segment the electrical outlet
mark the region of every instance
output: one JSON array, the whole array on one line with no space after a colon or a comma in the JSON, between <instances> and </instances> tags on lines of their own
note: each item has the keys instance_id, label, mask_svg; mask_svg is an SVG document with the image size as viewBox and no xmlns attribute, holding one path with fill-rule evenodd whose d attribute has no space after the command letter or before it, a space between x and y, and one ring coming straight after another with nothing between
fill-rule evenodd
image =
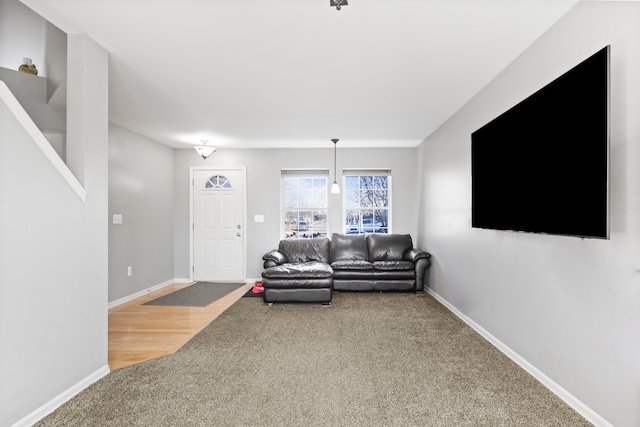
<instances>
[{"instance_id":1,"label":"electrical outlet","mask_svg":"<svg viewBox=\"0 0 640 427\"><path fill-rule=\"evenodd\" d=\"M132 266L128 266L127 269L127 274L128 276L132 276Z\"/></svg>"}]
</instances>

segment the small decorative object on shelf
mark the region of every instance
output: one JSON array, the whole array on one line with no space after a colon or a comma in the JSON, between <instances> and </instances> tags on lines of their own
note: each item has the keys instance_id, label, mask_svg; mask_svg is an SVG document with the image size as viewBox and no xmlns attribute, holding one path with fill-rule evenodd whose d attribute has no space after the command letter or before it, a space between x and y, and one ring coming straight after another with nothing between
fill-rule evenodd
<instances>
[{"instance_id":1,"label":"small decorative object on shelf","mask_svg":"<svg viewBox=\"0 0 640 427\"><path fill-rule=\"evenodd\" d=\"M24 72L30 74L37 75L38 71L36 67L32 62L31 58L26 58L27 57L23 58L23 63L18 69L19 71Z\"/></svg>"}]
</instances>

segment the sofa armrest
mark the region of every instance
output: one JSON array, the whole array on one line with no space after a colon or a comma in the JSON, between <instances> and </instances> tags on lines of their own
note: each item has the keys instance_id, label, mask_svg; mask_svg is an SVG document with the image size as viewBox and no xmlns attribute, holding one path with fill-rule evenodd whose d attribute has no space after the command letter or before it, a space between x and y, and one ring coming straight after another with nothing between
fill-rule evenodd
<instances>
[{"instance_id":1,"label":"sofa armrest","mask_svg":"<svg viewBox=\"0 0 640 427\"><path fill-rule=\"evenodd\" d=\"M428 259L432 256L430 254L424 251L414 248L413 248L406 252L404 256L405 260L410 261L415 263L416 262L420 259Z\"/></svg>"},{"instance_id":2,"label":"sofa armrest","mask_svg":"<svg viewBox=\"0 0 640 427\"><path fill-rule=\"evenodd\" d=\"M415 264L416 282L416 291L424 291L424 288L428 286L427 279L427 272L429 265L430 267L431 262L429 258L419 258Z\"/></svg>"},{"instance_id":3,"label":"sofa armrest","mask_svg":"<svg viewBox=\"0 0 640 427\"><path fill-rule=\"evenodd\" d=\"M273 267L281 265L270 259L269 260L265 260L263 263L263 267L265 270L271 267Z\"/></svg>"},{"instance_id":4,"label":"sofa armrest","mask_svg":"<svg viewBox=\"0 0 640 427\"><path fill-rule=\"evenodd\" d=\"M404 256L405 260L413 262L415 264L416 284L416 291L423 291L426 284L426 272L431 263L430 259L431 255L429 253L416 248L412 248L412 249L406 252Z\"/></svg>"},{"instance_id":5,"label":"sofa armrest","mask_svg":"<svg viewBox=\"0 0 640 427\"><path fill-rule=\"evenodd\" d=\"M265 264L268 262L273 262L273 265L279 265L283 264L287 262L287 259L285 255L280 252L276 250L272 250L264 254L262 258L265 262Z\"/></svg>"}]
</instances>

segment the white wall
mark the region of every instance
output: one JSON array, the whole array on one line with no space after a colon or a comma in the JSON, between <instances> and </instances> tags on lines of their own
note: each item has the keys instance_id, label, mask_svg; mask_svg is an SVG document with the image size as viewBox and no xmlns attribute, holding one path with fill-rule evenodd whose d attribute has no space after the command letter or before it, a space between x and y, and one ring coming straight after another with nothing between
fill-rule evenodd
<instances>
[{"instance_id":1,"label":"white wall","mask_svg":"<svg viewBox=\"0 0 640 427\"><path fill-rule=\"evenodd\" d=\"M47 79L39 76L35 76L5 68L0 68L0 80L4 81L38 127L38 129L65 132L66 128L66 109L62 106L47 104Z\"/></svg>"},{"instance_id":2,"label":"white wall","mask_svg":"<svg viewBox=\"0 0 640 427\"><path fill-rule=\"evenodd\" d=\"M80 141L72 141L84 145L86 168L85 182L86 202L82 201L65 182L3 103L0 107L0 248L0 417L0 425L9 426L22 420L22 424L28 425L56 405L56 400L79 384L85 384L108 372L107 357L107 82L108 57L105 51L83 35L70 36L70 65L84 71L82 89L70 84L69 106L69 128L80 126L85 130ZM84 110L80 119L72 111Z\"/></svg>"},{"instance_id":3,"label":"white wall","mask_svg":"<svg viewBox=\"0 0 640 427\"><path fill-rule=\"evenodd\" d=\"M29 57L37 68L40 76L46 76L45 58L46 52L45 40L47 29L46 21L32 10L17 0L0 0L0 67L16 70L23 62L23 57Z\"/></svg>"},{"instance_id":4,"label":"white wall","mask_svg":"<svg viewBox=\"0 0 640 427\"><path fill-rule=\"evenodd\" d=\"M463 314L519 355L582 403L595 412L595 421L623 427L640 426L640 169L637 165L640 151L640 5L632 2L581 2L576 6L435 133L419 146L421 173L419 235L426 249L433 254L429 287ZM475 229L470 228L471 205L470 134L609 43L611 50L611 240L604 241Z\"/></svg>"},{"instance_id":5,"label":"white wall","mask_svg":"<svg viewBox=\"0 0 640 427\"><path fill-rule=\"evenodd\" d=\"M234 150L220 149L205 161L193 150L175 150L175 261L174 270L177 278L190 278L189 223L189 167L194 166L247 166L247 278L259 278L262 271L262 255L277 246L280 239L280 170L288 168L329 168L333 180L333 148L329 141L330 149L258 149ZM393 149L342 149L338 147L337 158L338 171L349 168L391 168L393 189L393 232L416 235L416 220L417 216L416 201L417 188L415 166L416 149L411 148ZM341 195L329 195L329 233L338 232L341 221ZM265 216L265 223L255 223L252 219L257 213Z\"/></svg>"},{"instance_id":6,"label":"white wall","mask_svg":"<svg viewBox=\"0 0 640 427\"><path fill-rule=\"evenodd\" d=\"M114 124L110 124L109 130L109 301L111 302L164 283L173 279L173 220L174 198L174 150ZM122 225L113 225L112 214L120 214L124 217ZM132 276L127 275L127 266L132 266Z\"/></svg>"}]
</instances>

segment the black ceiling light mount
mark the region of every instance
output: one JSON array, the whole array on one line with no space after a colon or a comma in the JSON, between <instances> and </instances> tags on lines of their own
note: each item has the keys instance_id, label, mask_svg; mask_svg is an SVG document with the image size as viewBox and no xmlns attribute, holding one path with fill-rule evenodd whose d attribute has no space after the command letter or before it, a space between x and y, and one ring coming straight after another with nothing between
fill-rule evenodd
<instances>
[{"instance_id":1,"label":"black ceiling light mount","mask_svg":"<svg viewBox=\"0 0 640 427\"><path fill-rule=\"evenodd\" d=\"M330 6L332 7L336 7L337 10L341 10L341 6L345 6L348 5L348 0L330 0Z\"/></svg>"}]
</instances>

